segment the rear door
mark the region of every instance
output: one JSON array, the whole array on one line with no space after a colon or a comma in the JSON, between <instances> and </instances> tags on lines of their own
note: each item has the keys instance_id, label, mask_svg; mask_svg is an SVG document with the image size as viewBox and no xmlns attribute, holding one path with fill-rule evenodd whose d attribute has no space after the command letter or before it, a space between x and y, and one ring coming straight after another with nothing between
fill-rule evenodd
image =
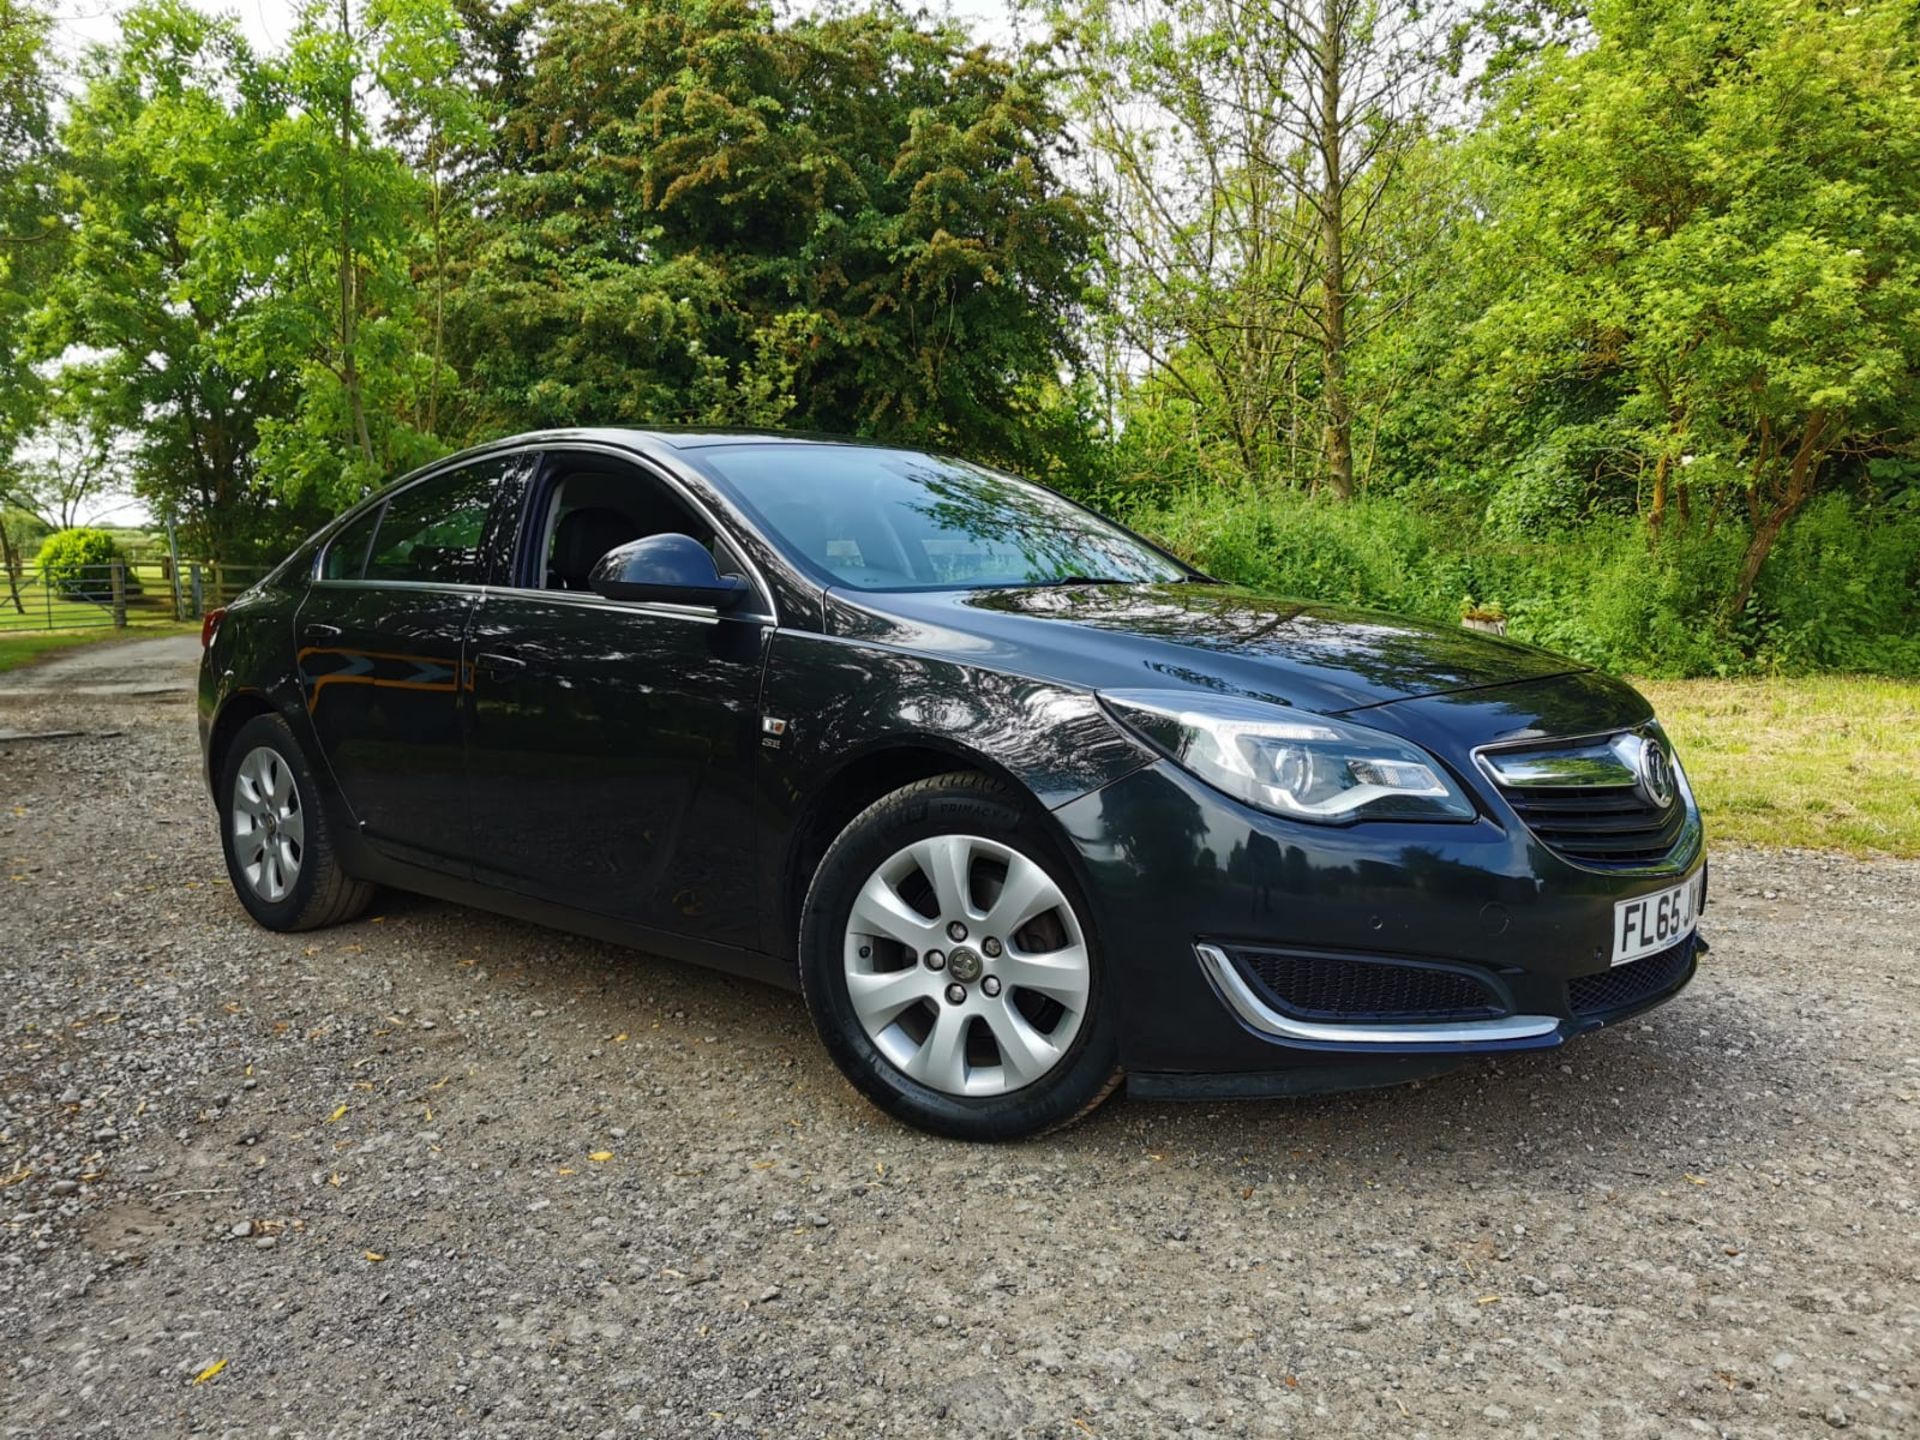
<instances>
[{"instance_id":1,"label":"rear door","mask_svg":"<svg viewBox=\"0 0 1920 1440\"><path fill-rule=\"evenodd\" d=\"M604 599L587 588L586 577L604 549L653 533L685 533L712 545L714 524L660 473L611 454L572 449L549 452L525 509L515 584L490 587L475 612L468 643L472 672L469 786L481 877L535 897L701 942L749 947L759 944L757 859L750 779L759 743L759 690L772 614L763 586L734 611ZM722 537L716 553L754 579Z\"/></svg>"},{"instance_id":2,"label":"rear door","mask_svg":"<svg viewBox=\"0 0 1920 1440\"><path fill-rule=\"evenodd\" d=\"M340 531L322 556L319 574L296 618L298 666L305 701L322 755L367 839L401 859L459 872L471 850L465 788L462 644L486 574L487 544L497 501L526 462L519 454L488 457L433 474L397 492Z\"/></svg>"}]
</instances>

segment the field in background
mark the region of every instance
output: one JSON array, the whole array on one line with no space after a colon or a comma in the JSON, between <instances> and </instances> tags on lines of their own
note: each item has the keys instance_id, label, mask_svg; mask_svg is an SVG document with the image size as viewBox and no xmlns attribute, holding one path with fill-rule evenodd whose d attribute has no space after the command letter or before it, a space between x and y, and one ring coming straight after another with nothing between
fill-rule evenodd
<instances>
[{"instance_id":1,"label":"field in background","mask_svg":"<svg viewBox=\"0 0 1920 1440\"><path fill-rule=\"evenodd\" d=\"M1708 823L1709 841L1834 849L1860 855L1876 852L1920 858L1920 683L1846 676L1799 679L1639 681L1677 746Z\"/></svg>"}]
</instances>

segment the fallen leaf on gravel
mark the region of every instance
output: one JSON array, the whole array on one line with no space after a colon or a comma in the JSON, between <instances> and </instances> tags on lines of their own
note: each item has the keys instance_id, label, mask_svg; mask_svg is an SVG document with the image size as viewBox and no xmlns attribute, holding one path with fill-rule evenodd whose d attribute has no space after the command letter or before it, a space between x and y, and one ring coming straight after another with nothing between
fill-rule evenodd
<instances>
[{"instance_id":1,"label":"fallen leaf on gravel","mask_svg":"<svg viewBox=\"0 0 1920 1440\"><path fill-rule=\"evenodd\" d=\"M588 1157L590 1161L597 1163L603 1163L614 1158L614 1151L600 1151L592 1152Z\"/></svg>"},{"instance_id":2,"label":"fallen leaf on gravel","mask_svg":"<svg viewBox=\"0 0 1920 1440\"><path fill-rule=\"evenodd\" d=\"M778 1162L771 1159L752 1163L753 1170L765 1170L773 1167Z\"/></svg>"},{"instance_id":3,"label":"fallen leaf on gravel","mask_svg":"<svg viewBox=\"0 0 1920 1440\"><path fill-rule=\"evenodd\" d=\"M613 1036L614 1043L625 1043L629 1037L627 1033L623 1032Z\"/></svg>"},{"instance_id":4,"label":"fallen leaf on gravel","mask_svg":"<svg viewBox=\"0 0 1920 1440\"><path fill-rule=\"evenodd\" d=\"M228 1359L222 1358L211 1364L194 1377L191 1383L196 1386L210 1380L224 1370L228 1363Z\"/></svg>"},{"instance_id":5,"label":"fallen leaf on gravel","mask_svg":"<svg viewBox=\"0 0 1920 1440\"><path fill-rule=\"evenodd\" d=\"M1687 1182L1697 1186L1704 1186L1709 1183L1705 1178L1688 1173L1683 1176Z\"/></svg>"},{"instance_id":6,"label":"fallen leaf on gravel","mask_svg":"<svg viewBox=\"0 0 1920 1440\"><path fill-rule=\"evenodd\" d=\"M1477 1299L1475 1303L1482 1306L1500 1302L1503 1297L1496 1295L1487 1295Z\"/></svg>"},{"instance_id":7,"label":"fallen leaf on gravel","mask_svg":"<svg viewBox=\"0 0 1920 1440\"><path fill-rule=\"evenodd\" d=\"M1289 1375L1284 1378L1284 1383L1290 1388L1299 1388L1299 1383L1297 1376Z\"/></svg>"},{"instance_id":8,"label":"fallen leaf on gravel","mask_svg":"<svg viewBox=\"0 0 1920 1440\"><path fill-rule=\"evenodd\" d=\"M334 1123L340 1120L347 1113L349 1106L343 1102L330 1114L325 1123Z\"/></svg>"},{"instance_id":9,"label":"fallen leaf on gravel","mask_svg":"<svg viewBox=\"0 0 1920 1440\"><path fill-rule=\"evenodd\" d=\"M329 1175L327 1183L331 1186L337 1188L342 1185L344 1177L338 1172L334 1172Z\"/></svg>"},{"instance_id":10,"label":"fallen leaf on gravel","mask_svg":"<svg viewBox=\"0 0 1920 1440\"><path fill-rule=\"evenodd\" d=\"M568 1167L559 1167L556 1172L558 1176L570 1176L578 1173L575 1169Z\"/></svg>"},{"instance_id":11,"label":"fallen leaf on gravel","mask_svg":"<svg viewBox=\"0 0 1920 1440\"><path fill-rule=\"evenodd\" d=\"M365 1259L371 1263L378 1263L382 1262L387 1258L383 1253L368 1250L364 1252Z\"/></svg>"},{"instance_id":12,"label":"fallen leaf on gravel","mask_svg":"<svg viewBox=\"0 0 1920 1440\"><path fill-rule=\"evenodd\" d=\"M22 1168L13 1174L0 1179L0 1189L23 1181L31 1176L34 1172L27 1168Z\"/></svg>"}]
</instances>

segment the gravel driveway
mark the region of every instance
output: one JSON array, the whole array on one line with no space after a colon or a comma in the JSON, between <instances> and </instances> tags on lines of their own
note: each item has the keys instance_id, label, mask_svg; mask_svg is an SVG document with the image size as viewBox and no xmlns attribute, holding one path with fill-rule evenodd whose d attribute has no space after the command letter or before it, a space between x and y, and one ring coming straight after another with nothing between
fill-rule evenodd
<instances>
[{"instance_id":1,"label":"gravel driveway","mask_svg":"<svg viewBox=\"0 0 1920 1440\"><path fill-rule=\"evenodd\" d=\"M62 694L45 666L0 689L0 732L83 730L82 736L0 744L0 1434L830 1436L1541 1435L1920 1436L1920 865L1755 851L1718 855L1704 974L1679 1003L1566 1050L1476 1066L1420 1087L1322 1101L1183 1106L1114 1103L1069 1133L1008 1148L968 1148L906 1132L862 1103L827 1065L795 997L627 951L404 896L344 929L283 938L252 927L228 891L199 779L189 706L162 666L152 694Z\"/></svg>"}]
</instances>

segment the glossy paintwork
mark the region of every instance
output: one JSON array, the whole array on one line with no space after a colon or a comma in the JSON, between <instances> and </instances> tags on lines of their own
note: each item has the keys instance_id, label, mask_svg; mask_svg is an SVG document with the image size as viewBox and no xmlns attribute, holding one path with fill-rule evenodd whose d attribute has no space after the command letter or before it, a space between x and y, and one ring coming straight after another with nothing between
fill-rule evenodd
<instances>
[{"instance_id":1,"label":"glossy paintwork","mask_svg":"<svg viewBox=\"0 0 1920 1440\"><path fill-rule=\"evenodd\" d=\"M296 666L321 760L369 840L396 850L460 862L472 856L471 834L462 804L452 803L466 780L460 694L465 679L461 648L477 592L457 587L367 586L322 583L313 586L296 616Z\"/></svg>"},{"instance_id":2,"label":"glossy paintwork","mask_svg":"<svg viewBox=\"0 0 1920 1440\"><path fill-rule=\"evenodd\" d=\"M698 462L700 447L739 435L579 430L509 442L523 451L548 443L628 454L719 520L771 599L768 619L687 615L656 606L508 589L521 491L503 499L484 598L353 602L354 638L294 660L311 596L299 565L236 606L202 673L203 734L234 699L277 706L316 744L328 728L350 774L334 798L352 867L368 876L762 977L790 980L810 821L863 769L906 747L998 773L1034 797L1037 824L1064 853L1087 893L1121 1005L1122 1062L1167 1089L1192 1076L1300 1068L1297 1089L1332 1075L1408 1075L1440 1062L1415 1056L1389 1063L1278 1045L1245 1029L1208 986L1191 952L1196 937L1445 959L1492 966L1509 992L1546 1014L1564 1003L1564 979L1605 965L1613 902L1698 863L1697 816L1688 849L1658 875L1594 874L1564 863L1530 838L1473 759L1475 747L1520 738L1585 734L1646 721L1649 707L1631 688L1538 650L1442 626L1269 598L1214 584L886 594L825 590L741 516ZM1213 791L1122 732L1093 692L1143 686L1227 693L1353 717L1426 746L1474 796L1480 817L1467 823L1316 826L1255 812ZM307 697L336 649L452 660L456 689L406 708L380 685L328 712L354 685L325 686L310 729ZM404 849L373 838L413 835Z\"/></svg>"},{"instance_id":3,"label":"glossy paintwork","mask_svg":"<svg viewBox=\"0 0 1920 1440\"><path fill-rule=\"evenodd\" d=\"M1152 586L1072 585L1046 588L882 594L829 591L828 624L834 632L1091 688L1194 688L1331 713L1427 694L1496 685L1575 671L1583 667L1534 648L1466 631L1370 612L1279 600L1235 587L1204 582Z\"/></svg>"},{"instance_id":4,"label":"glossy paintwork","mask_svg":"<svg viewBox=\"0 0 1920 1440\"><path fill-rule=\"evenodd\" d=\"M761 887L748 785L757 753L760 678L769 627L751 621L546 592L489 591L475 613L468 644L473 677L468 704L468 796L480 876L560 904L710 941L747 946L759 944Z\"/></svg>"}]
</instances>

